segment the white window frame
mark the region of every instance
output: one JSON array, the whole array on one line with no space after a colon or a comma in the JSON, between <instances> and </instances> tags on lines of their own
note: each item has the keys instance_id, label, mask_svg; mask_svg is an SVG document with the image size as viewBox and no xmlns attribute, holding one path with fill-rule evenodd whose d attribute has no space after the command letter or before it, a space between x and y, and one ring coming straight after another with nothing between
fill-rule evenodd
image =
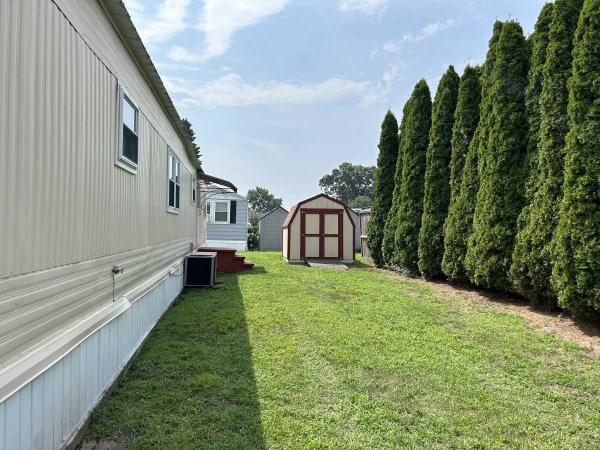
<instances>
[{"instance_id":1,"label":"white window frame","mask_svg":"<svg viewBox=\"0 0 600 450\"><path fill-rule=\"evenodd\" d=\"M231 200L212 200L207 202L207 211L206 211L209 223L216 224L229 224L231 219ZM217 203L227 203L227 221L219 221L215 220L216 206Z\"/></svg>"},{"instance_id":2,"label":"white window frame","mask_svg":"<svg viewBox=\"0 0 600 450\"><path fill-rule=\"evenodd\" d=\"M196 204L197 200L197 181L195 177L193 176L191 176L191 184L192 182L191 189L191 204L194 205Z\"/></svg>"},{"instance_id":3,"label":"white window frame","mask_svg":"<svg viewBox=\"0 0 600 450\"><path fill-rule=\"evenodd\" d=\"M166 194L167 200L167 212L177 214L180 212L181 200L181 162L177 155L168 147L167 158L167 190ZM178 171L175 180L172 179L171 166L171 159L178 167ZM170 184L172 181L174 184L174 204L173 207L170 203ZM177 187L179 187L179 195L177 195Z\"/></svg>"},{"instance_id":4,"label":"white window frame","mask_svg":"<svg viewBox=\"0 0 600 450\"><path fill-rule=\"evenodd\" d=\"M140 153L140 139L139 134L140 114L140 110L136 103L120 83L117 90L117 140L115 158L115 165L133 174L136 174L139 165ZM123 108L125 100L135 109L135 126L136 130L130 130L138 137L138 163L135 162L126 157L123 153L123 146L124 142L123 137L123 126L128 126L123 123Z\"/></svg>"}]
</instances>

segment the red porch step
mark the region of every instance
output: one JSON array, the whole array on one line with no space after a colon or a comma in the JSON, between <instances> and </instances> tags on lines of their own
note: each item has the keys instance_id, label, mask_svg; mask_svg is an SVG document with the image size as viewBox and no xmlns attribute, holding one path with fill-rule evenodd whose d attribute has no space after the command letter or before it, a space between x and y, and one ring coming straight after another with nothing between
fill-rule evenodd
<instances>
[{"instance_id":1,"label":"red porch step","mask_svg":"<svg viewBox=\"0 0 600 450\"><path fill-rule=\"evenodd\" d=\"M255 266L251 261L246 261L244 256L238 255L235 254L235 249L220 247L202 247L198 249L198 251L207 252L217 252L217 272L233 273L251 269Z\"/></svg>"}]
</instances>

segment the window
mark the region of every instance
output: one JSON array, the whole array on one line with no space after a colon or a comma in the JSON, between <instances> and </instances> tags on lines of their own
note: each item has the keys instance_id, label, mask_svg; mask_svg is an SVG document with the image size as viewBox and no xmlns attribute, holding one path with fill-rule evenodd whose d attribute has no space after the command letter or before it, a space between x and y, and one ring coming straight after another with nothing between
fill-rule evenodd
<instances>
[{"instance_id":1,"label":"window","mask_svg":"<svg viewBox=\"0 0 600 450\"><path fill-rule=\"evenodd\" d=\"M229 202L222 202L219 201L215 202L214 221L216 223L229 223Z\"/></svg>"},{"instance_id":2,"label":"window","mask_svg":"<svg viewBox=\"0 0 600 450\"><path fill-rule=\"evenodd\" d=\"M129 96L124 92L123 88L119 86L118 98L119 106L119 132L117 160L120 166L134 172L138 165L139 155L139 111Z\"/></svg>"},{"instance_id":3,"label":"window","mask_svg":"<svg viewBox=\"0 0 600 450\"><path fill-rule=\"evenodd\" d=\"M176 212L179 210L180 202L180 160L169 150L168 157L168 210L172 212Z\"/></svg>"},{"instance_id":4,"label":"window","mask_svg":"<svg viewBox=\"0 0 600 450\"><path fill-rule=\"evenodd\" d=\"M196 204L197 186L196 180L193 176L191 179L192 183L191 190L191 200L192 204Z\"/></svg>"},{"instance_id":5,"label":"window","mask_svg":"<svg viewBox=\"0 0 600 450\"><path fill-rule=\"evenodd\" d=\"M206 213L209 223L220 223L229 224L231 218L230 207L231 203L228 201L212 201L206 203Z\"/></svg>"}]
</instances>

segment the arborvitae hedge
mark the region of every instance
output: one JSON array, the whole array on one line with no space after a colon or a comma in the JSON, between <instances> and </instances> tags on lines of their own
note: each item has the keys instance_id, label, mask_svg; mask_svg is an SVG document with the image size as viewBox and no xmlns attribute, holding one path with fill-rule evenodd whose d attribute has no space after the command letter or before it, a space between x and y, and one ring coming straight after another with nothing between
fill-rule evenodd
<instances>
[{"instance_id":1,"label":"arborvitae hedge","mask_svg":"<svg viewBox=\"0 0 600 450\"><path fill-rule=\"evenodd\" d=\"M423 216L419 235L418 256L418 266L422 275L427 278L436 278L442 275L441 266L444 248L444 223L447 215L450 198L450 165L452 132L457 101L460 79L451 65L439 82L433 106L431 129L426 157L426 167L424 183Z\"/></svg>"},{"instance_id":2,"label":"arborvitae hedge","mask_svg":"<svg viewBox=\"0 0 600 450\"><path fill-rule=\"evenodd\" d=\"M553 11L554 7L554 3L546 3L543 7L539 15L535 26L535 30L530 37L531 45L530 67L528 77L528 84L525 93L525 100L526 110L529 128L527 138L526 168L527 172L525 196L527 205L531 202L534 190L534 181L537 176L538 165L537 158L538 144L540 132L541 114L540 98L542 91L542 82L544 78L544 68L546 60L549 37Z\"/></svg>"},{"instance_id":3,"label":"arborvitae hedge","mask_svg":"<svg viewBox=\"0 0 600 450\"><path fill-rule=\"evenodd\" d=\"M421 80L415 87L410 100L409 114L407 118L405 135L402 139L403 145L403 160L402 181L400 193L400 204L397 219L397 225L395 237L395 260L398 268L406 273L413 274L418 274L418 242L422 213L424 178L426 163L426 154L431 123L431 113L432 109L430 91L425 80Z\"/></svg>"},{"instance_id":4,"label":"arborvitae hedge","mask_svg":"<svg viewBox=\"0 0 600 450\"><path fill-rule=\"evenodd\" d=\"M567 108L568 102L568 91L567 84L572 72L572 61L573 39L583 0L557 0L554 4L545 61L540 106L539 144L537 150L537 170L531 171L528 189L533 197L529 206L524 208L519 219L520 228L516 240L511 269L511 278L516 290L535 304L554 307L556 300L550 281L553 263L553 253L551 247L552 238L558 222L558 209L562 196L565 138L569 129Z\"/></svg>"},{"instance_id":5,"label":"arborvitae hedge","mask_svg":"<svg viewBox=\"0 0 600 450\"><path fill-rule=\"evenodd\" d=\"M400 201L400 190L402 183L403 153L403 140L406 136L406 123L409 115L410 103L410 98L406 103L403 109L403 114L400 126L399 135L399 147L394 180L394 188L392 204L384 228L384 235L382 247L384 263L388 266L395 266L395 233L397 225L397 218Z\"/></svg>"},{"instance_id":6,"label":"arborvitae hedge","mask_svg":"<svg viewBox=\"0 0 600 450\"><path fill-rule=\"evenodd\" d=\"M542 9L535 26L535 30L529 38L531 46L531 57L527 88L525 93L526 111L529 125L525 169L527 174L525 189L525 202L517 221L517 233L510 271L510 276L515 288L518 292L523 293L528 282L528 254L531 249L527 247L528 243L523 237L523 230L527 223L529 215L529 207L536 189L536 184L538 177L538 144L540 131L541 113L540 100L544 75L544 67L546 60L552 15L554 7L554 3L546 3Z\"/></svg>"},{"instance_id":7,"label":"arborvitae hedge","mask_svg":"<svg viewBox=\"0 0 600 450\"><path fill-rule=\"evenodd\" d=\"M464 282L469 281L464 264L467 248L467 240L471 233L477 193L479 189L478 157L482 141L487 142L487 126L491 117L491 97L489 93L491 86L491 76L493 72L496 56L496 47L504 24L497 21L494 26L492 37L489 43L489 48L480 78L481 83L481 94L478 117L477 128L468 147L458 192L456 199L452 199L445 227L444 254L442 265L443 272L450 280ZM477 94L473 94L472 102L477 102ZM460 145L466 145L464 141L460 139ZM475 108L473 103L468 109ZM479 89L474 85L473 90Z\"/></svg>"},{"instance_id":8,"label":"arborvitae hedge","mask_svg":"<svg viewBox=\"0 0 600 450\"><path fill-rule=\"evenodd\" d=\"M529 64L529 50L520 25L512 21L504 24L497 45L497 53L492 77L490 93L492 108L489 126L489 136L480 153L480 186L473 221L473 231L469 239L465 263L472 282L482 287L508 291L512 288L508 276L516 230L516 221L523 204L524 174L524 158L526 150L527 126L524 95L527 84L527 76Z\"/></svg>"},{"instance_id":9,"label":"arborvitae hedge","mask_svg":"<svg viewBox=\"0 0 600 450\"><path fill-rule=\"evenodd\" d=\"M600 88L600 0L585 0L575 36L573 55L573 73L569 83L569 107L570 129L567 138L564 178L564 196L560 211L559 223L555 237L556 252L552 280L558 295L559 304L572 312L583 313L592 309L600 312Z\"/></svg>"},{"instance_id":10,"label":"arborvitae hedge","mask_svg":"<svg viewBox=\"0 0 600 450\"><path fill-rule=\"evenodd\" d=\"M479 121L481 94L481 86L479 78L480 69L477 67L467 66L465 69L460 81L458 97L452 133L450 171L450 205L454 202L458 196L460 188L464 166L469 146L472 140L478 125Z\"/></svg>"},{"instance_id":11,"label":"arborvitae hedge","mask_svg":"<svg viewBox=\"0 0 600 450\"><path fill-rule=\"evenodd\" d=\"M368 247L372 258L375 264L379 266L383 264L382 251L383 230L388 213L391 206L394 187L394 177L396 162L398 154L398 126L397 121L391 111L388 111L381 125L381 132L379 146L379 154L374 178L375 190L375 194L372 206L370 223L368 229Z\"/></svg>"}]
</instances>

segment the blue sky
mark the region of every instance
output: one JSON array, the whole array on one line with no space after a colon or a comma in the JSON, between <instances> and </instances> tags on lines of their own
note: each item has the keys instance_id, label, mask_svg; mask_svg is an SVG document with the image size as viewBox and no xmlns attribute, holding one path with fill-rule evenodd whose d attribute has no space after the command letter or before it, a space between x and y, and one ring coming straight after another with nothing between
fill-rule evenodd
<instances>
[{"instance_id":1,"label":"blue sky","mask_svg":"<svg viewBox=\"0 0 600 450\"><path fill-rule=\"evenodd\" d=\"M125 0L127 7L181 115L191 121L203 153L203 167L208 174L230 179L244 195L249 188L260 185L282 198L286 207L319 192L318 179L344 161L367 165L375 165L380 124L388 107L399 117L404 103L418 80L425 77L433 94L440 77L450 63L461 73L465 64L483 62L494 19L516 18L530 34L544 0Z\"/></svg>"}]
</instances>

